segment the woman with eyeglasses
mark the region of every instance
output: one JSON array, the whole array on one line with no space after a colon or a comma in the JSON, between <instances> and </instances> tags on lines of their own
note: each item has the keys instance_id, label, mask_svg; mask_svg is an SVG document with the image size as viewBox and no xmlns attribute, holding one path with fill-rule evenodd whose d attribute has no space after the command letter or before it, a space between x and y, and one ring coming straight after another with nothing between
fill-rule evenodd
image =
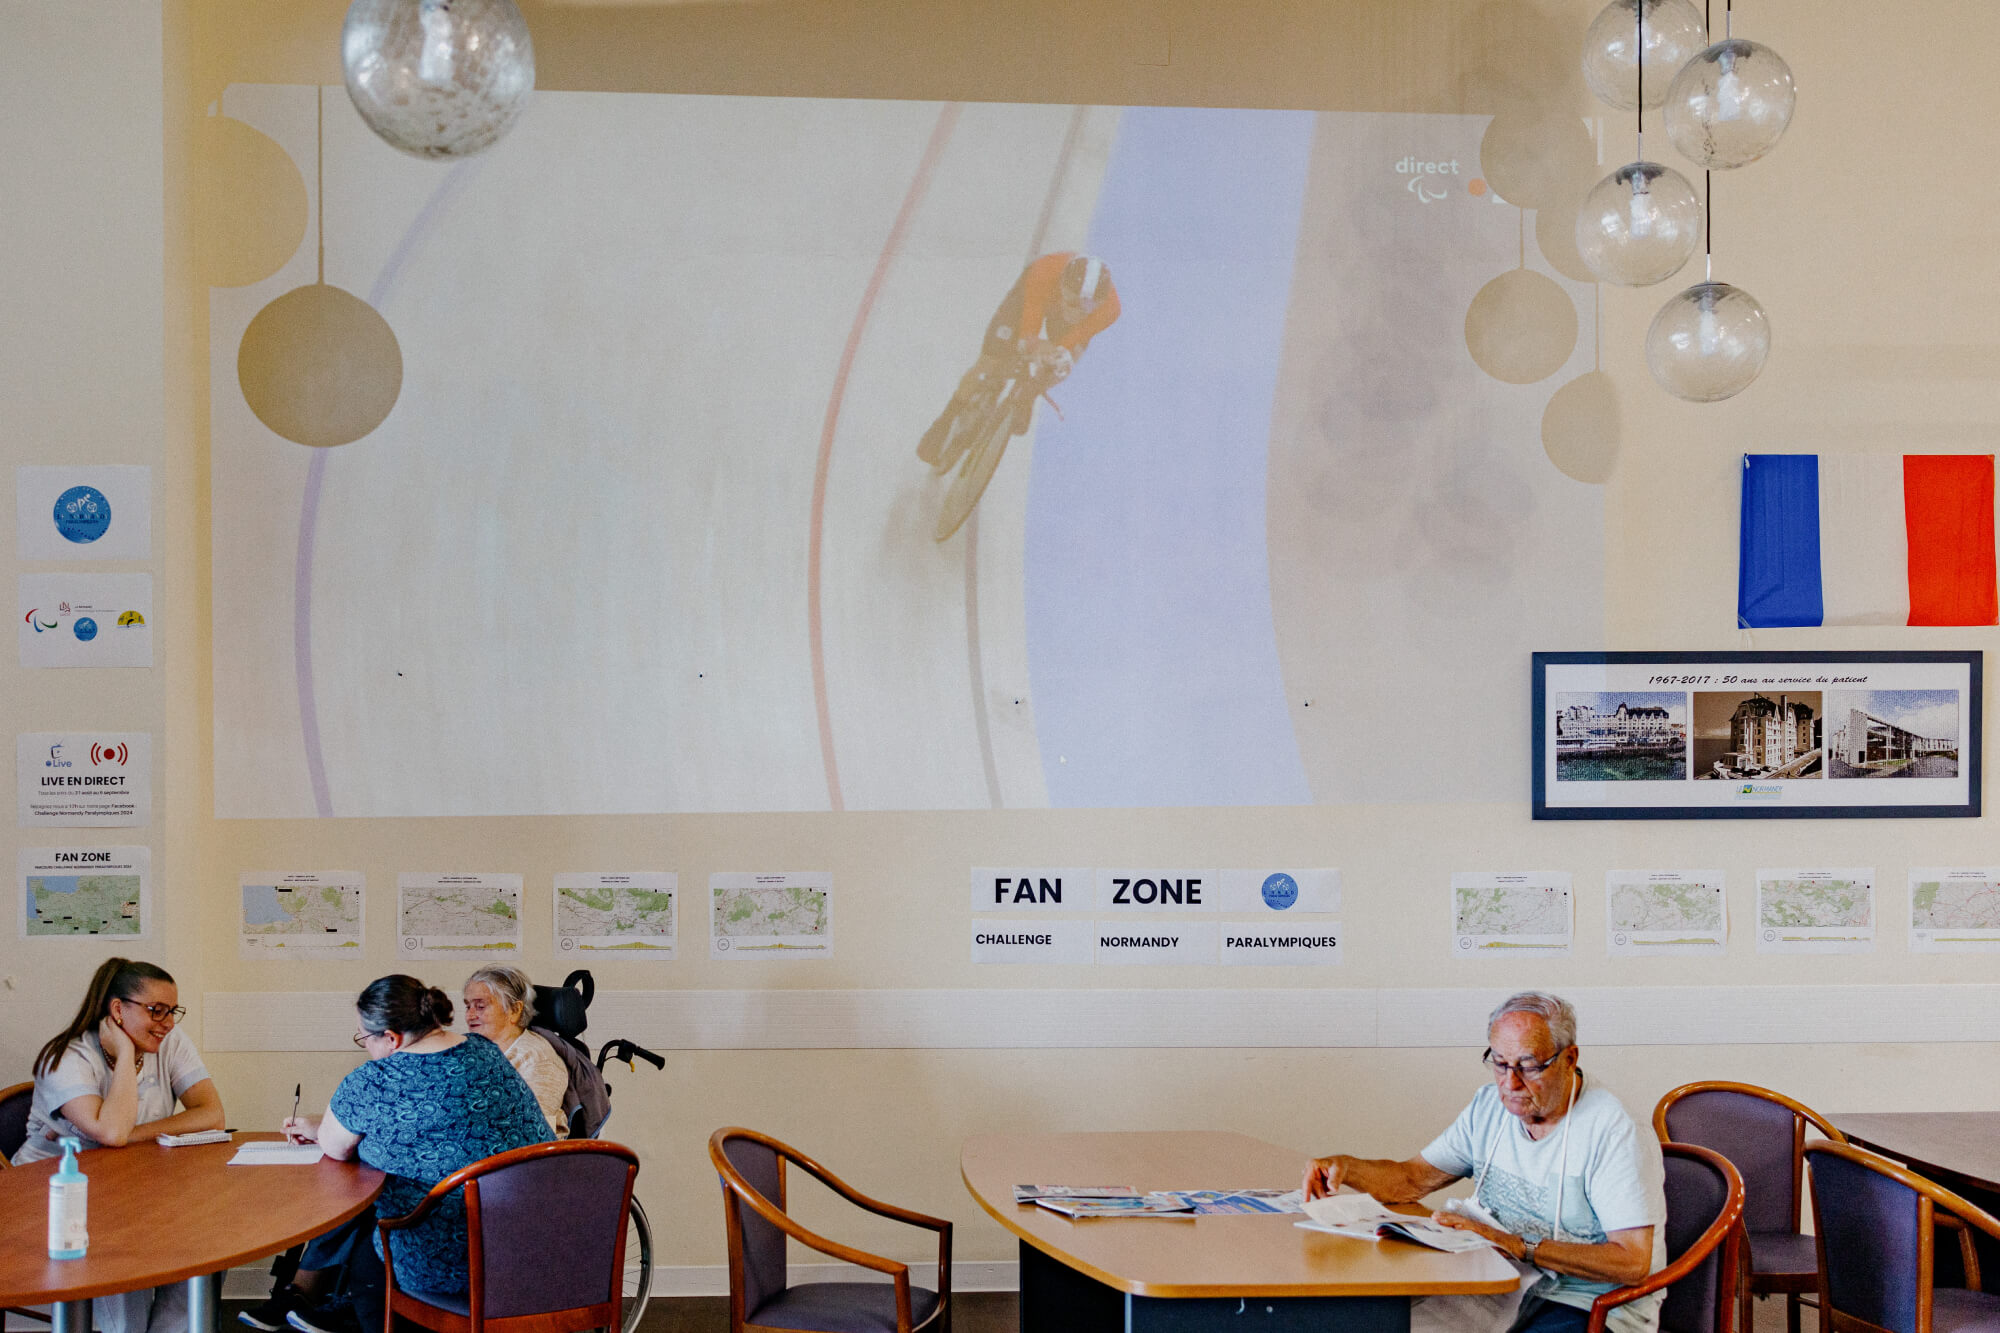
<instances>
[{"instance_id":1,"label":"woman with eyeglasses","mask_svg":"<svg viewBox=\"0 0 2000 1333\"><path fill-rule=\"evenodd\" d=\"M33 1065L34 1087L24 1143L11 1160L18 1165L60 1155L57 1139L74 1135L86 1150L152 1142L161 1135L224 1128L223 1102L191 1039L177 1023L184 1014L172 975L150 963L113 957L98 967L74 1019L42 1048ZM94 1300L93 1321L99 1333L144 1333L148 1330L186 1330L186 1285L175 1283Z\"/></svg>"},{"instance_id":2,"label":"woman with eyeglasses","mask_svg":"<svg viewBox=\"0 0 2000 1333\"><path fill-rule=\"evenodd\" d=\"M495 1154L551 1139L549 1127L532 1093L502 1052L486 1037L450 1032L454 1004L444 992L407 975L392 975L370 983L357 1000L360 1027L354 1038L368 1060L343 1078L322 1118L288 1118L283 1124L289 1139L318 1142L326 1156L344 1160L357 1157L389 1176L375 1206L378 1216L398 1217L414 1209L434 1184L458 1169ZM466 1217L462 1194L449 1199L418 1226L393 1233L398 1286L433 1296L463 1295L468 1289ZM382 1262L372 1242L352 1245L344 1291L352 1315L361 1329L381 1329L384 1315ZM323 1310L300 1310L286 1316L293 1327L326 1333Z\"/></svg>"}]
</instances>

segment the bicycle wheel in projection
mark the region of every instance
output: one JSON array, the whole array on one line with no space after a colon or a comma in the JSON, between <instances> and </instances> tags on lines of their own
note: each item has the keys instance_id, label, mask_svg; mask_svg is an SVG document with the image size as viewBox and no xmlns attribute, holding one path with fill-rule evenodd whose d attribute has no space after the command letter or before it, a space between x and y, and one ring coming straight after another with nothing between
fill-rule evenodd
<instances>
[{"instance_id":1,"label":"bicycle wheel in projection","mask_svg":"<svg viewBox=\"0 0 2000 1333\"><path fill-rule=\"evenodd\" d=\"M1024 390L1017 380L1000 397L983 427L975 436L970 454L944 496L935 532L935 541L942 542L950 538L970 515L998 467L1013 433L1013 419L1017 395Z\"/></svg>"},{"instance_id":2,"label":"bicycle wheel in projection","mask_svg":"<svg viewBox=\"0 0 2000 1333\"><path fill-rule=\"evenodd\" d=\"M950 471L964 454L976 429L984 425L990 405L990 396L983 389L952 419L932 469L933 475L942 475Z\"/></svg>"},{"instance_id":3,"label":"bicycle wheel in projection","mask_svg":"<svg viewBox=\"0 0 2000 1333\"><path fill-rule=\"evenodd\" d=\"M622 1294L623 1306L620 1333L635 1333L642 1318L649 1298L653 1279L654 1256L649 1220L636 1196L631 1202L625 1244Z\"/></svg>"}]
</instances>

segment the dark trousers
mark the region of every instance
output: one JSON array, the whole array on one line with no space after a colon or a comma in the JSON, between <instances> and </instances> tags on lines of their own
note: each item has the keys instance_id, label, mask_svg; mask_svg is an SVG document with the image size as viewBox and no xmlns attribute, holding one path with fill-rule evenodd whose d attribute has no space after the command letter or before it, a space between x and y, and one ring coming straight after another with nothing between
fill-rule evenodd
<instances>
[{"instance_id":1,"label":"dark trousers","mask_svg":"<svg viewBox=\"0 0 2000 1333\"><path fill-rule=\"evenodd\" d=\"M1589 1312L1577 1307L1546 1300L1533 1294L1523 1299L1510 1333L1585 1333L1589 1325Z\"/></svg>"}]
</instances>

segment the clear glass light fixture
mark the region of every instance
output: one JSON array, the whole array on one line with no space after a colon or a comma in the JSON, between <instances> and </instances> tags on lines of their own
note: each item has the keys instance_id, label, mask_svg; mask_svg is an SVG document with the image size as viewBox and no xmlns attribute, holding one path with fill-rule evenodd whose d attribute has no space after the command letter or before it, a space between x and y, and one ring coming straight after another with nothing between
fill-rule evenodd
<instances>
[{"instance_id":1,"label":"clear glass light fixture","mask_svg":"<svg viewBox=\"0 0 2000 1333\"><path fill-rule=\"evenodd\" d=\"M1724 283L1702 282L1674 296L1653 318L1646 340L1647 362L1656 381L1673 395L1694 402L1716 402L1739 393L1757 378L1767 359L1771 343L1770 323L1761 305L1746 292Z\"/></svg>"},{"instance_id":2,"label":"clear glass light fixture","mask_svg":"<svg viewBox=\"0 0 2000 1333\"><path fill-rule=\"evenodd\" d=\"M1624 286L1644 286L1660 282L1682 269L1700 241L1701 208L1693 187L1680 172L1660 164L1641 161L1623 166L1592 188L1578 211L1575 228L1576 247L1584 265L1601 281Z\"/></svg>"},{"instance_id":3,"label":"clear glass light fixture","mask_svg":"<svg viewBox=\"0 0 2000 1333\"><path fill-rule=\"evenodd\" d=\"M1788 127L1796 104L1796 93L1790 68L1776 52L1761 44L1732 38L1707 47L1681 68L1669 87L1664 115L1668 135L1675 148L1696 165L1718 170L1743 166L1768 154Z\"/></svg>"},{"instance_id":4,"label":"clear glass light fixture","mask_svg":"<svg viewBox=\"0 0 2000 1333\"><path fill-rule=\"evenodd\" d=\"M1689 0L1613 0L1588 27L1583 46L1583 74L1593 94L1608 106L1627 111L1638 107L1641 57L1639 5L1644 4L1643 45L1645 107L1654 109L1665 103L1673 76L1708 42L1702 12Z\"/></svg>"},{"instance_id":5,"label":"clear glass light fixture","mask_svg":"<svg viewBox=\"0 0 2000 1333\"><path fill-rule=\"evenodd\" d=\"M534 54L528 27L513 0L352 0L341 35L346 87L357 110L376 135L400 150L427 159L467 157L488 147L509 131L534 88Z\"/></svg>"}]
</instances>

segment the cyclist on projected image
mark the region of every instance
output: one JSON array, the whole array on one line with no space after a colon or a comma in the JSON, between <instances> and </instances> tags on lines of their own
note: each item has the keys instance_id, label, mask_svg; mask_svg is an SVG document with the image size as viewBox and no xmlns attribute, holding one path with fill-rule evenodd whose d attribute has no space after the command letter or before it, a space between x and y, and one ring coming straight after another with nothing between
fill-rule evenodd
<instances>
[{"instance_id":1,"label":"cyclist on projected image","mask_svg":"<svg viewBox=\"0 0 2000 1333\"><path fill-rule=\"evenodd\" d=\"M1121 306L1107 267L1099 257L1058 251L1031 261L1010 289L989 322L980 355L917 448L918 457L940 475L964 462L946 495L935 534L939 542L949 538L971 512L1011 438L1028 430L1036 398L1068 377L1091 340L1117 320Z\"/></svg>"}]
</instances>

